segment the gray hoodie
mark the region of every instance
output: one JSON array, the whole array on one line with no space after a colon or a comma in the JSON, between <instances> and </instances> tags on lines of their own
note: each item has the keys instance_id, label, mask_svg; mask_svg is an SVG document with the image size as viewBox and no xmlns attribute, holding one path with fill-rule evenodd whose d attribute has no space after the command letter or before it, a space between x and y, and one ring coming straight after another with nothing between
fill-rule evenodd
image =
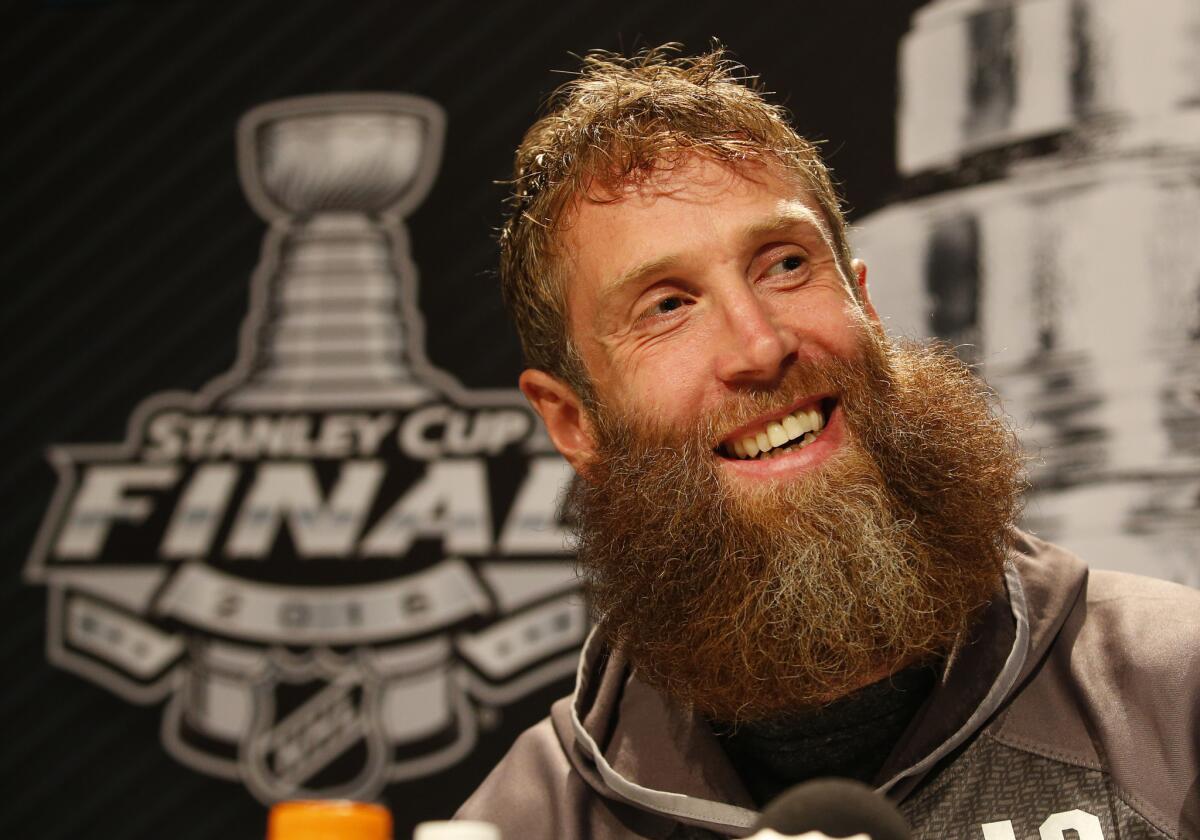
<instances>
[{"instance_id":1,"label":"gray hoodie","mask_svg":"<svg viewBox=\"0 0 1200 840\"><path fill-rule=\"evenodd\" d=\"M970 838L974 840L1132 840L1136 838L1200 838L1200 591L1131 575L1089 571L1079 559L1059 548L1018 532L1006 571L1006 593L986 608L971 642L956 652L933 691L883 765L877 789L896 803L919 838ZM745 836L757 816L754 804L705 721L640 682L620 655L593 636L582 654L575 694L554 704L549 718L527 731L455 816L499 824L505 840L587 840Z\"/></svg>"}]
</instances>

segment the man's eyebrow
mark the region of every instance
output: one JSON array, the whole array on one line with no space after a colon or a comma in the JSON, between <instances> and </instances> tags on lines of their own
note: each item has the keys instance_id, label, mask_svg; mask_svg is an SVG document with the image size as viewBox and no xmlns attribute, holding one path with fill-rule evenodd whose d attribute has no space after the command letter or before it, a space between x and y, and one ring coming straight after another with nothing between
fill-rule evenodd
<instances>
[{"instance_id":1,"label":"man's eyebrow","mask_svg":"<svg viewBox=\"0 0 1200 840\"><path fill-rule=\"evenodd\" d=\"M667 255L643 262L620 274L617 278L604 284L600 293L605 296L615 294L627 287L640 284L650 277L667 271L680 262L680 257L676 255Z\"/></svg>"},{"instance_id":2,"label":"man's eyebrow","mask_svg":"<svg viewBox=\"0 0 1200 840\"><path fill-rule=\"evenodd\" d=\"M825 241L830 241L822 216L800 201L787 203L772 215L745 228L741 233L744 240L754 240L804 226L815 228ZM628 287L639 285L652 276L668 272L683 261L683 255L671 254L652 259L636 265L602 286L601 295L607 296L615 294Z\"/></svg>"},{"instance_id":3,"label":"man's eyebrow","mask_svg":"<svg viewBox=\"0 0 1200 840\"><path fill-rule=\"evenodd\" d=\"M786 231L801 226L810 226L816 229L828 243L829 237L825 223L820 214L799 201L793 201L787 203L769 218L750 225L742 232L745 239L760 239L769 235Z\"/></svg>"}]
</instances>

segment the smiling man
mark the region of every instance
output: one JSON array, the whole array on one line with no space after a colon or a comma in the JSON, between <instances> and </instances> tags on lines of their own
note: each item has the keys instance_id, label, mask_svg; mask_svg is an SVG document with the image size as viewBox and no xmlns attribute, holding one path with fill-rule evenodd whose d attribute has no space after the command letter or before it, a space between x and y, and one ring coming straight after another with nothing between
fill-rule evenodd
<instances>
[{"instance_id":1,"label":"smiling man","mask_svg":"<svg viewBox=\"0 0 1200 840\"><path fill-rule=\"evenodd\" d=\"M628 60L596 53L555 97L518 149L511 212L502 233L501 279L529 362L520 386L578 476L567 502L579 529L579 559L597 626L582 659L577 691L523 737L458 815L498 822L508 838L744 836L761 806L790 785L827 775L857 778L897 801L918 837L1060 838L1195 836L1199 766L1195 713L1200 707L1200 596L1179 586L1088 571L1075 557L1014 529L1024 484L1020 449L978 381L948 350L893 342L870 303L866 265L852 258L830 177L814 148L719 53L688 59L660 49Z\"/></svg>"}]
</instances>

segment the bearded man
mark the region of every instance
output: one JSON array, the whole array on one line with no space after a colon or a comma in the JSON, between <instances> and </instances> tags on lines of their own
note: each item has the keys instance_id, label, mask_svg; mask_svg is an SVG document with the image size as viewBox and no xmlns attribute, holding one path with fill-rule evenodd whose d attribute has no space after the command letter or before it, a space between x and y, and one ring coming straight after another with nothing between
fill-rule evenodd
<instances>
[{"instance_id":1,"label":"bearded man","mask_svg":"<svg viewBox=\"0 0 1200 840\"><path fill-rule=\"evenodd\" d=\"M519 383L577 476L568 504L579 530L579 561L597 625L582 657L576 693L523 736L458 815L498 823L507 839L745 836L763 804L791 785L816 777L843 776L867 782L897 803L918 838L1199 837L1200 593L1162 582L1088 571L1078 558L1014 529L1024 485L1021 451L978 380L945 348L901 344L886 337L869 299L866 266L851 256L839 203L815 148L719 53L683 59L662 48L628 59L595 53L556 95L517 150L511 211L502 233L501 279L529 364Z\"/></svg>"}]
</instances>

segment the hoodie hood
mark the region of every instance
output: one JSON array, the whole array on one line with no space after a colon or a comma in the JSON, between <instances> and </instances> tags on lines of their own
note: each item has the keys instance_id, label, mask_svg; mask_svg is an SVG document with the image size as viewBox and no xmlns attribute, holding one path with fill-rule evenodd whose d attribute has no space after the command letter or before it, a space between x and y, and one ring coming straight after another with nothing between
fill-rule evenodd
<instances>
[{"instance_id":1,"label":"hoodie hood","mask_svg":"<svg viewBox=\"0 0 1200 840\"><path fill-rule=\"evenodd\" d=\"M693 712L678 708L637 679L627 661L592 632L581 657L574 694L554 707L551 718L561 745L575 770L601 796L625 802L643 811L724 834L745 837L760 814L705 720ZM1014 530L1012 548L1006 565L1004 591L982 613L971 640L953 652L937 685L883 765L879 792L898 802L908 796L941 760L972 738L995 715L1041 661L1084 586L1087 573L1084 564L1068 552Z\"/></svg>"}]
</instances>

